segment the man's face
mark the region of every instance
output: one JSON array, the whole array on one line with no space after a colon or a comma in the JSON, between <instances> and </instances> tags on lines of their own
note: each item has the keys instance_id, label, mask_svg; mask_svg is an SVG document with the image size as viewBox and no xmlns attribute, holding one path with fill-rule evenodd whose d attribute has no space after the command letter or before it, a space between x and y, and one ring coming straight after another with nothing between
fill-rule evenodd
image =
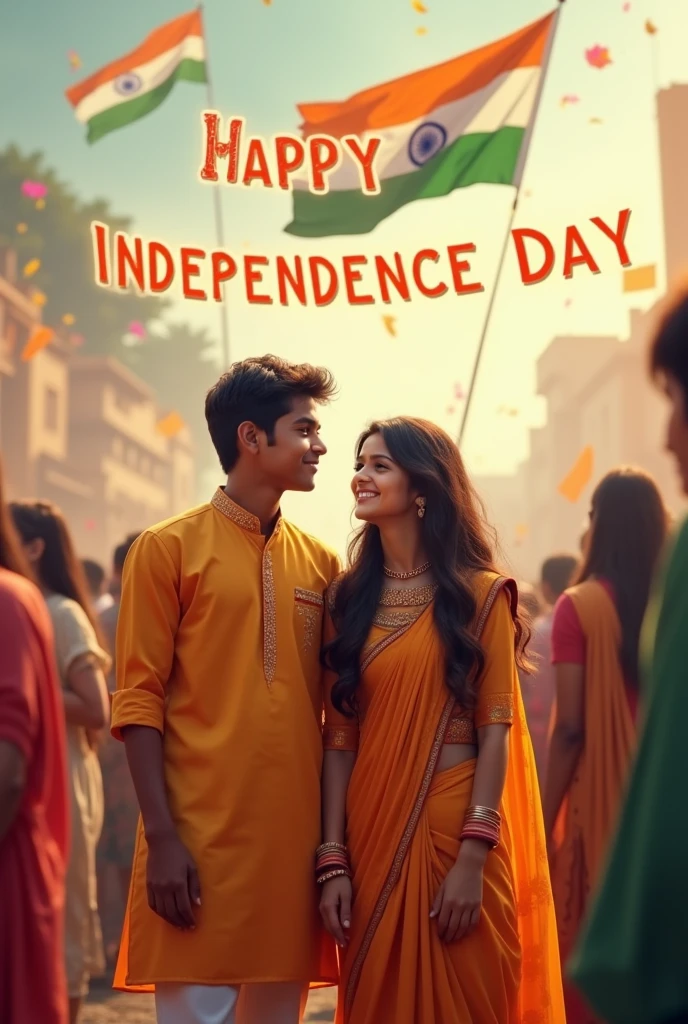
<instances>
[{"instance_id":1,"label":"man's face","mask_svg":"<svg viewBox=\"0 0 688 1024\"><path fill-rule=\"evenodd\" d=\"M312 398L293 399L291 411L276 421L273 444L268 444L268 437L262 432L258 433L260 469L265 480L280 491L309 491L314 489L319 459L326 453L327 449L320 437L320 425L317 405Z\"/></svg>"}]
</instances>

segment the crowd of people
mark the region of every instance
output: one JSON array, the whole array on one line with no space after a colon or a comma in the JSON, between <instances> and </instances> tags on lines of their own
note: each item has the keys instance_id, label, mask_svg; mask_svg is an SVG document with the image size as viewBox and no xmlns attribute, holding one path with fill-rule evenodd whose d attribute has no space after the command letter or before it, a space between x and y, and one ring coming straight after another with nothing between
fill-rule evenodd
<instances>
[{"instance_id":1,"label":"crowd of people","mask_svg":"<svg viewBox=\"0 0 688 1024\"><path fill-rule=\"evenodd\" d=\"M336 390L329 371L267 356L234 364L205 398L208 428L227 480L208 503L127 538L115 552L110 577L95 561L79 561L62 513L48 502L4 502L0 489L0 1019L8 1024L76 1024L91 979L111 965L116 989L154 992L158 1024L298 1024L310 986L338 986L336 1024L678 1024L688 1022L687 814L681 791L687 765L681 715L688 636L688 525L675 526L654 481L640 469L618 467L594 488L580 552L552 554L535 585L517 582L497 566L482 511L456 444L437 425L409 417L373 422L356 442L352 490L358 524L343 571L334 552L281 517L283 492L312 490L324 446L318 412ZM688 290L670 301L651 341L650 376L665 392L669 411L667 440L688 495Z\"/></svg>"}]
</instances>

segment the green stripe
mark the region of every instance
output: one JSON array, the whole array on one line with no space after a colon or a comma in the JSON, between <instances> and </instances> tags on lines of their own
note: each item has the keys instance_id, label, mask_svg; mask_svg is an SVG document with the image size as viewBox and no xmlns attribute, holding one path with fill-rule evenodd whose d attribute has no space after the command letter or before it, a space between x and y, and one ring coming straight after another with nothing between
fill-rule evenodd
<instances>
[{"instance_id":1,"label":"green stripe","mask_svg":"<svg viewBox=\"0 0 688 1024\"><path fill-rule=\"evenodd\" d=\"M186 58L180 62L170 76L153 90L125 101L107 109L92 117L88 122L87 141L91 144L110 132L127 125L143 117L158 107L165 99L177 81L186 81L204 84L207 80L205 62Z\"/></svg>"},{"instance_id":2,"label":"green stripe","mask_svg":"<svg viewBox=\"0 0 688 1024\"><path fill-rule=\"evenodd\" d=\"M293 190L293 221L284 229L287 233L301 237L320 237L369 233L386 218L408 203L420 199L444 196L456 189L479 183L512 184L525 129L513 127L505 127L493 133L479 133L463 135L417 170L383 180L379 195L365 194L358 190L334 190L320 196L304 190Z\"/></svg>"}]
</instances>

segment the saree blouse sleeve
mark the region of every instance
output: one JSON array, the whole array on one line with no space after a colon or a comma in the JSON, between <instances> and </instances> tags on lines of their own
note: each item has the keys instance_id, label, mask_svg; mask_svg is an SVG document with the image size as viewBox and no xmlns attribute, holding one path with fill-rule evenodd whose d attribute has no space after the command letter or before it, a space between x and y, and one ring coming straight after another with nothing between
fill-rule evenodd
<instances>
[{"instance_id":1,"label":"saree blouse sleeve","mask_svg":"<svg viewBox=\"0 0 688 1024\"><path fill-rule=\"evenodd\" d=\"M482 634L481 641L485 656L485 663L479 687L477 704L475 712L475 727L480 728L493 724L512 724L513 720L515 699L514 690L517 680L514 645L515 631L508 594L503 590L498 596L489 614Z\"/></svg>"},{"instance_id":2,"label":"saree blouse sleeve","mask_svg":"<svg viewBox=\"0 0 688 1024\"><path fill-rule=\"evenodd\" d=\"M323 739L323 750L337 750L353 752L358 751L359 731L358 717L348 717L334 707L331 697L332 689L337 677L335 673L326 669L323 675L324 718ZM326 604L323 640L326 645L335 637L335 628L331 618L332 594L330 591Z\"/></svg>"}]
</instances>

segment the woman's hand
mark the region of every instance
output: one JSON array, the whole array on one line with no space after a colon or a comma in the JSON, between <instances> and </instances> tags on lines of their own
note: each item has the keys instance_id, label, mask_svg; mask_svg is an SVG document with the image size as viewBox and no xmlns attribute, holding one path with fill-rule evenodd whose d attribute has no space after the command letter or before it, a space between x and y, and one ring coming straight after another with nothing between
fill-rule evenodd
<instances>
[{"instance_id":1,"label":"woman's hand","mask_svg":"<svg viewBox=\"0 0 688 1024\"><path fill-rule=\"evenodd\" d=\"M325 882L321 887L320 912L326 930L333 936L340 947L345 947L348 943L348 931L350 927L352 898L352 883L349 877L342 875Z\"/></svg>"},{"instance_id":2,"label":"woman's hand","mask_svg":"<svg viewBox=\"0 0 688 1024\"><path fill-rule=\"evenodd\" d=\"M483 895L483 873L485 857L488 851L487 845L468 840L463 843L456 864L450 869L438 892L430 916L438 920L438 934L441 940L447 943L460 940L470 934L476 927L480 919Z\"/></svg>"}]
</instances>

